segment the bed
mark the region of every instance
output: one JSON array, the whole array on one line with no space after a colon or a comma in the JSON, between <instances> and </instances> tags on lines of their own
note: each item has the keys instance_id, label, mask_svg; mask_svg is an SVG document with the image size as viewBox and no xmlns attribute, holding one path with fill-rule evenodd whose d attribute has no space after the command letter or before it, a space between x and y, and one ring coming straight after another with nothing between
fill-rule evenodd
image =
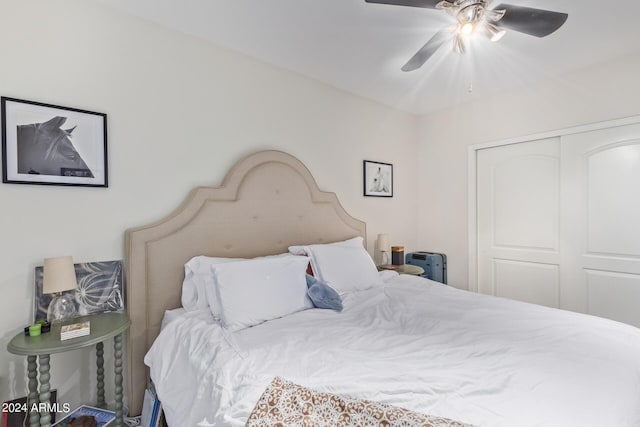
<instances>
[{"instance_id":1,"label":"bed","mask_svg":"<svg viewBox=\"0 0 640 427\"><path fill-rule=\"evenodd\" d=\"M366 285L341 292L342 312L308 307L249 327L222 327L219 319L207 307L191 310L182 309L185 265L195 257L238 258L275 257L241 262L234 267L216 267L217 279L245 273L255 266L303 264L299 257L277 257L297 245L324 251L333 242L358 241L363 252L367 235L365 223L348 215L334 194L321 191L307 168L297 158L279 151L264 151L243 158L230 170L219 188L197 187L173 214L155 223L126 232L128 310L132 322L128 342L129 401L131 413L140 413L145 388L153 378L170 426L244 425L255 415L267 392L275 387L289 387L288 399L299 400L310 393L358 409L358 402L370 402L376 410L400 416L400 408L410 414L435 418L414 425L539 426L640 426L640 330L612 321L463 291L418 277L400 276L393 272L363 272L351 278Z\"/></svg>"}]
</instances>

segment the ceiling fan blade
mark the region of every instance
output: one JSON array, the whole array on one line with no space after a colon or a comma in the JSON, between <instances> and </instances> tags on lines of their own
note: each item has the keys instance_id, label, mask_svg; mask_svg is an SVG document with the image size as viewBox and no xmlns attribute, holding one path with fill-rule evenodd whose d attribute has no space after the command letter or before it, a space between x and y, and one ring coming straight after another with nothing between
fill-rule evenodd
<instances>
[{"instance_id":1,"label":"ceiling fan blade","mask_svg":"<svg viewBox=\"0 0 640 427\"><path fill-rule=\"evenodd\" d=\"M437 4L442 0L365 0L365 2L370 3L384 4L391 5L407 6L424 8L428 8L435 9Z\"/></svg>"},{"instance_id":2,"label":"ceiling fan blade","mask_svg":"<svg viewBox=\"0 0 640 427\"><path fill-rule=\"evenodd\" d=\"M451 38L451 33L447 30L440 30L419 50L416 53L402 68L402 71L407 72L415 70L421 67L441 46Z\"/></svg>"},{"instance_id":3,"label":"ceiling fan blade","mask_svg":"<svg viewBox=\"0 0 640 427\"><path fill-rule=\"evenodd\" d=\"M559 29L567 20L569 14L540 9L517 6L506 4L500 4L492 9L497 10L505 9L504 17L497 22L500 27L523 33L537 37L544 37L549 35Z\"/></svg>"}]
</instances>

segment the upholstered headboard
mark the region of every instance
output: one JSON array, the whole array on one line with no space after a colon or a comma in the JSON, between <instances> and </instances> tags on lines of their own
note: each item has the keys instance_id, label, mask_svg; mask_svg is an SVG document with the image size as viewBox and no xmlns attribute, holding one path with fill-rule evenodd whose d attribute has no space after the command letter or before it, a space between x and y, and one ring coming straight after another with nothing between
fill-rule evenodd
<instances>
[{"instance_id":1,"label":"upholstered headboard","mask_svg":"<svg viewBox=\"0 0 640 427\"><path fill-rule=\"evenodd\" d=\"M252 257L286 252L288 246L296 244L331 242L358 236L366 237L366 224L350 216L343 208L334 193L320 191L309 170L295 157L280 151L263 151L243 158L229 171L219 188L200 187L193 190L182 205L166 218L152 224L128 230L126 234L128 312L131 320L128 345L129 405L131 414L141 413L144 390L149 382L149 373L142 359L159 333L164 311L181 307L181 289L184 276L184 263L194 256L201 255L224 257Z\"/></svg>"}]
</instances>

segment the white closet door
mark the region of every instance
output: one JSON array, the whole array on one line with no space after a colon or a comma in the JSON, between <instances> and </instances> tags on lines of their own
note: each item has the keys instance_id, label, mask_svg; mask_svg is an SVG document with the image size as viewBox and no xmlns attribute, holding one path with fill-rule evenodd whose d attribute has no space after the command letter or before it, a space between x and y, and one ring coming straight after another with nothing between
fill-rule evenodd
<instances>
[{"instance_id":1,"label":"white closet door","mask_svg":"<svg viewBox=\"0 0 640 427\"><path fill-rule=\"evenodd\" d=\"M640 326L640 124L619 127L562 137L561 151L562 165L561 184L562 239L568 243L562 250L561 300L565 308L609 318Z\"/></svg>"},{"instance_id":2,"label":"white closet door","mask_svg":"<svg viewBox=\"0 0 640 427\"><path fill-rule=\"evenodd\" d=\"M559 202L560 175L559 156L559 138L543 140L498 147L477 151L478 291L483 293L555 307L560 307Z\"/></svg>"}]
</instances>

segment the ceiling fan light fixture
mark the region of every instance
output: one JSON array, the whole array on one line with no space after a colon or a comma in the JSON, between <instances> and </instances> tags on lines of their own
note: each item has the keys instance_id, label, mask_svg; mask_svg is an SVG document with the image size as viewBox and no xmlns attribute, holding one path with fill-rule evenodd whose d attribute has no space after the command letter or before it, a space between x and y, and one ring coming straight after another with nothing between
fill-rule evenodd
<instances>
[{"instance_id":1,"label":"ceiling fan light fixture","mask_svg":"<svg viewBox=\"0 0 640 427\"><path fill-rule=\"evenodd\" d=\"M558 12L523 6L518 6L507 4L498 5L495 9L491 9L494 0L365 0L366 3L374 3L444 10L455 19L456 25L452 27L446 27L440 30L425 43L401 69L405 71L412 71L421 67L438 50L453 37L453 50L463 54L466 49L466 43L475 33L482 32L493 41L498 41L506 34L505 29L540 38L550 35L564 25L568 17L567 13Z\"/></svg>"},{"instance_id":2,"label":"ceiling fan light fixture","mask_svg":"<svg viewBox=\"0 0 640 427\"><path fill-rule=\"evenodd\" d=\"M475 29L474 24L470 22L461 25L459 31L460 34L465 37L468 37L472 35Z\"/></svg>"},{"instance_id":3,"label":"ceiling fan light fixture","mask_svg":"<svg viewBox=\"0 0 640 427\"><path fill-rule=\"evenodd\" d=\"M492 42L496 42L500 40L506 33L506 31L491 23L486 23L485 26L485 30L488 37Z\"/></svg>"},{"instance_id":4,"label":"ceiling fan light fixture","mask_svg":"<svg viewBox=\"0 0 640 427\"><path fill-rule=\"evenodd\" d=\"M444 0L436 4L435 8L438 9L450 9L454 7L455 5L452 3L446 0Z\"/></svg>"},{"instance_id":5,"label":"ceiling fan light fixture","mask_svg":"<svg viewBox=\"0 0 640 427\"><path fill-rule=\"evenodd\" d=\"M473 4L463 8L457 13L457 17L460 22L464 22L471 23L476 22L482 13L483 8L482 8L481 4Z\"/></svg>"},{"instance_id":6,"label":"ceiling fan light fixture","mask_svg":"<svg viewBox=\"0 0 640 427\"><path fill-rule=\"evenodd\" d=\"M493 9L495 10L485 10L485 18L487 22L497 22L501 20L504 16L506 12L506 9L497 9L499 10Z\"/></svg>"},{"instance_id":7,"label":"ceiling fan light fixture","mask_svg":"<svg viewBox=\"0 0 640 427\"><path fill-rule=\"evenodd\" d=\"M456 35L453 40L454 47L454 51L458 52L456 53L464 54L466 50L464 37L460 34L456 34Z\"/></svg>"}]
</instances>

